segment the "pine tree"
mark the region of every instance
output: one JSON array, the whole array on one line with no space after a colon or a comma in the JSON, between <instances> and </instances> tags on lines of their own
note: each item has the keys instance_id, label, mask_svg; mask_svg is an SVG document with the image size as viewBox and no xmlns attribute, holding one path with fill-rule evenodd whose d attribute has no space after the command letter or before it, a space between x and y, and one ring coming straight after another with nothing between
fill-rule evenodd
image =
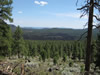
<instances>
[{"instance_id":1,"label":"pine tree","mask_svg":"<svg viewBox=\"0 0 100 75\"><path fill-rule=\"evenodd\" d=\"M79 53L78 48L78 42L75 42L74 44L73 55L73 59L76 59L77 58Z\"/></svg>"},{"instance_id":2,"label":"pine tree","mask_svg":"<svg viewBox=\"0 0 100 75\"><path fill-rule=\"evenodd\" d=\"M48 47L47 52L47 58L50 58L50 49Z\"/></svg>"},{"instance_id":3,"label":"pine tree","mask_svg":"<svg viewBox=\"0 0 100 75\"><path fill-rule=\"evenodd\" d=\"M63 46L61 45L59 49L59 53L60 57L63 57Z\"/></svg>"},{"instance_id":4,"label":"pine tree","mask_svg":"<svg viewBox=\"0 0 100 75\"><path fill-rule=\"evenodd\" d=\"M48 43L47 43L46 41L44 48L45 49L47 54L47 58L50 58L50 48L51 48L48 41Z\"/></svg>"},{"instance_id":5,"label":"pine tree","mask_svg":"<svg viewBox=\"0 0 100 75\"><path fill-rule=\"evenodd\" d=\"M33 52L34 54L33 49L34 51L33 46L33 42L31 41L28 42L29 50L29 54L27 55L32 56L33 56Z\"/></svg>"},{"instance_id":6,"label":"pine tree","mask_svg":"<svg viewBox=\"0 0 100 75\"><path fill-rule=\"evenodd\" d=\"M37 45L35 44L33 48L33 55L36 56L37 56Z\"/></svg>"},{"instance_id":7,"label":"pine tree","mask_svg":"<svg viewBox=\"0 0 100 75\"><path fill-rule=\"evenodd\" d=\"M100 69L100 34L98 34L98 38L96 43L97 47L97 48L96 61L95 63L97 68L97 65Z\"/></svg>"},{"instance_id":8,"label":"pine tree","mask_svg":"<svg viewBox=\"0 0 100 75\"><path fill-rule=\"evenodd\" d=\"M91 61L92 63L95 62L96 58L97 51L96 46L96 42L94 41L92 42L91 51Z\"/></svg>"},{"instance_id":9,"label":"pine tree","mask_svg":"<svg viewBox=\"0 0 100 75\"><path fill-rule=\"evenodd\" d=\"M54 56L53 61L54 65L58 64L57 63L57 59L58 60L56 56Z\"/></svg>"},{"instance_id":10,"label":"pine tree","mask_svg":"<svg viewBox=\"0 0 100 75\"><path fill-rule=\"evenodd\" d=\"M66 62L67 58L66 54L64 54L63 57L63 61Z\"/></svg>"},{"instance_id":11,"label":"pine tree","mask_svg":"<svg viewBox=\"0 0 100 75\"><path fill-rule=\"evenodd\" d=\"M78 44L78 48L79 54L78 55L78 59L81 60L83 56L82 46L80 42Z\"/></svg>"},{"instance_id":12,"label":"pine tree","mask_svg":"<svg viewBox=\"0 0 100 75\"><path fill-rule=\"evenodd\" d=\"M41 52L41 56L44 63L46 58L47 58L46 52L47 51L43 50Z\"/></svg>"},{"instance_id":13,"label":"pine tree","mask_svg":"<svg viewBox=\"0 0 100 75\"><path fill-rule=\"evenodd\" d=\"M71 46L69 42L67 45L67 56L71 57L71 52L72 54L71 50L72 48L72 44Z\"/></svg>"},{"instance_id":14,"label":"pine tree","mask_svg":"<svg viewBox=\"0 0 100 75\"><path fill-rule=\"evenodd\" d=\"M55 52L53 57L53 61L54 65L56 65L58 61L59 57L59 53L57 52Z\"/></svg>"},{"instance_id":15,"label":"pine tree","mask_svg":"<svg viewBox=\"0 0 100 75\"><path fill-rule=\"evenodd\" d=\"M12 36L10 27L9 27L5 21L5 20L9 20L11 22L14 20L9 16L12 16L11 12L12 10L12 5L11 7L12 1L13 0L0 0L0 55L9 56L11 55L11 42Z\"/></svg>"},{"instance_id":16,"label":"pine tree","mask_svg":"<svg viewBox=\"0 0 100 75\"><path fill-rule=\"evenodd\" d=\"M0 55L7 56L11 56L12 50L11 52L12 39L12 35L11 31L10 26L9 26L6 24L2 25L0 25Z\"/></svg>"},{"instance_id":17,"label":"pine tree","mask_svg":"<svg viewBox=\"0 0 100 75\"><path fill-rule=\"evenodd\" d=\"M15 29L17 30L14 32L14 53L17 53L19 59L21 57L19 56L27 55L27 51L25 47L25 43L23 38L22 35L22 31L20 27L19 26Z\"/></svg>"},{"instance_id":18,"label":"pine tree","mask_svg":"<svg viewBox=\"0 0 100 75\"><path fill-rule=\"evenodd\" d=\"M82 48L79 49L79 54L78 59L81 60L83 56Z\"/></svg>"},{"instance_id":19,"label":"pine tree","mask_svg":"<svg viewBox=\"0 0 100 75\"><path fill-rule=\"evenodd\" d=\"M12 6L10 5L14 2L11 0L0 0L0 20L4 22L4 20L9 20L11 22L14 20L9 16L12 16L11 10L12 12Z\"/></svg>"}]
</instances>

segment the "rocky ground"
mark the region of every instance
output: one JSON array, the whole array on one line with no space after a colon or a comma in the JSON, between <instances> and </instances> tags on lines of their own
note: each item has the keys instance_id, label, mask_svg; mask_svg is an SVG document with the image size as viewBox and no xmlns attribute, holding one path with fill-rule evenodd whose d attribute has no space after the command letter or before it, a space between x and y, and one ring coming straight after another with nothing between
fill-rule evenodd
<instances>
[{"instance_id":1,"label":"rocky ground","mask_svg":"<svg viewBox=\"0 0 100 75\"><path fill-rule=\"evenodd\" d=\"M53 64L52 59L46 60L45 62L41 61L39 61L38 57L35 58L30 58L26 60L22 59L6 59L2 61L0 61L0 75L83 75L84 73L84 63L82 62L76 62L71 60L70 62L69 60L65 62L62 62L60 59L56 65ZM91 75L100 75L100 71L96 72L98 71L95 72L92 70L93 66L92 64L91 71Z\"/></svg>"}]
</instances>

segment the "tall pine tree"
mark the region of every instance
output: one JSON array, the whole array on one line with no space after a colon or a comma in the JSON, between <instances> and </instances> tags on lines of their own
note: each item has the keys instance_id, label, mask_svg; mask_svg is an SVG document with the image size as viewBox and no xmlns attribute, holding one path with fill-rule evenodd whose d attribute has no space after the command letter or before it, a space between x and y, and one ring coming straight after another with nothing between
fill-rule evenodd
<instances>
[{"instance_id":1,"label":"tall pine tree","mask_svg":"<svg viewBox=\"0 0 100 75\"><path fill-rule=\"evenodd\" d=\"M10 56L11 54L11 41L12 37L11 34L12 36L10 26L8 26L6 22L5 21L5 20L9 20L11 22L14 20L11 18L12 14L11 12L12 10L12 6L10 5L14 2L11 0L0 0L0 55L6 56Z\"/></svg>"},{"instance_id":2,"label":"tall pine tree","mask_svg":"<svg viewBox=\"0 0 100 75\"><path fill-rule=\"evenodd\" d=\"M6 24L2 25L0 25L0 55L7 56L11 56L11 48L12 40L12 36L10 26L9 26Z\"/></svg>"},{"instance_id":3,"label":"tall pine tree","mask_svg":"<svg viewBox=\"0 0 100 75\"><path fill-rule=\"evenodd\" d=\"M13 46L14 50L13 48L15 54L16 52L18 56L18 58L19 58L24 55L25 57L27 55L27 51L25 47L25 43L23 38L22 35L22 31L20 27L18 26L16 29L15 33L14 31L14 48Z\"/></svg>"}]
</instances>

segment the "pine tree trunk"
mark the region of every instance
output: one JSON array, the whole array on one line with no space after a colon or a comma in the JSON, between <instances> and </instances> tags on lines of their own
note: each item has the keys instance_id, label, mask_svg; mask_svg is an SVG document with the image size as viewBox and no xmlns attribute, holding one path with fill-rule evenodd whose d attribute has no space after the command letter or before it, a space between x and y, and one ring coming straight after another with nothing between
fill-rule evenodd
<instances>
[{"instance_id":1,"label":"pine tree trunk","mask_svg":"<svg viewBox=\"0 0 100 75\"><path fill-rule=\"evenodd\" d=\"M92 29L93 25L92 27L93 22L93 18L94 4L94 0L90 0L90 4L89 13L88 26L88 30L87 39L87 43L86 56L85 69L85 71L89 72L90 70L91 56L91 47L92 33ZM89 74L88 73L88 75L89 75Z\"/></svg>"}]
</instances>

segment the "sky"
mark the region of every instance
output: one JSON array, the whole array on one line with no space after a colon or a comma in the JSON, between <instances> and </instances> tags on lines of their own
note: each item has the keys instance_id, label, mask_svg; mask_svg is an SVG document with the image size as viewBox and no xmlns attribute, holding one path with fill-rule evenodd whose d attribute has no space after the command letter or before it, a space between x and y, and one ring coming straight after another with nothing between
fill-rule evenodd
<instances>
[{"instance_id":1,"label":"sky","mask_svg":"<svg viewBox=\"0 0 100 75\"><path fill-rule=\"evenodd\" d=\"M82 11L77 10L77 8L82 6L83 2L79 2L77 7L76 5L76 1L78 0L13 0L13 5L12 3L13 8L12 12L13 16L12 15L13 20L14 20L12 24L16 25L16 26L20 25L18 26L25 27L41 27L56 28L71 28L80 29L80 28L82 29L87 21L87 17L86 16L82 18L80 18L81 12Z\"/></svg>"}]
</instances>

